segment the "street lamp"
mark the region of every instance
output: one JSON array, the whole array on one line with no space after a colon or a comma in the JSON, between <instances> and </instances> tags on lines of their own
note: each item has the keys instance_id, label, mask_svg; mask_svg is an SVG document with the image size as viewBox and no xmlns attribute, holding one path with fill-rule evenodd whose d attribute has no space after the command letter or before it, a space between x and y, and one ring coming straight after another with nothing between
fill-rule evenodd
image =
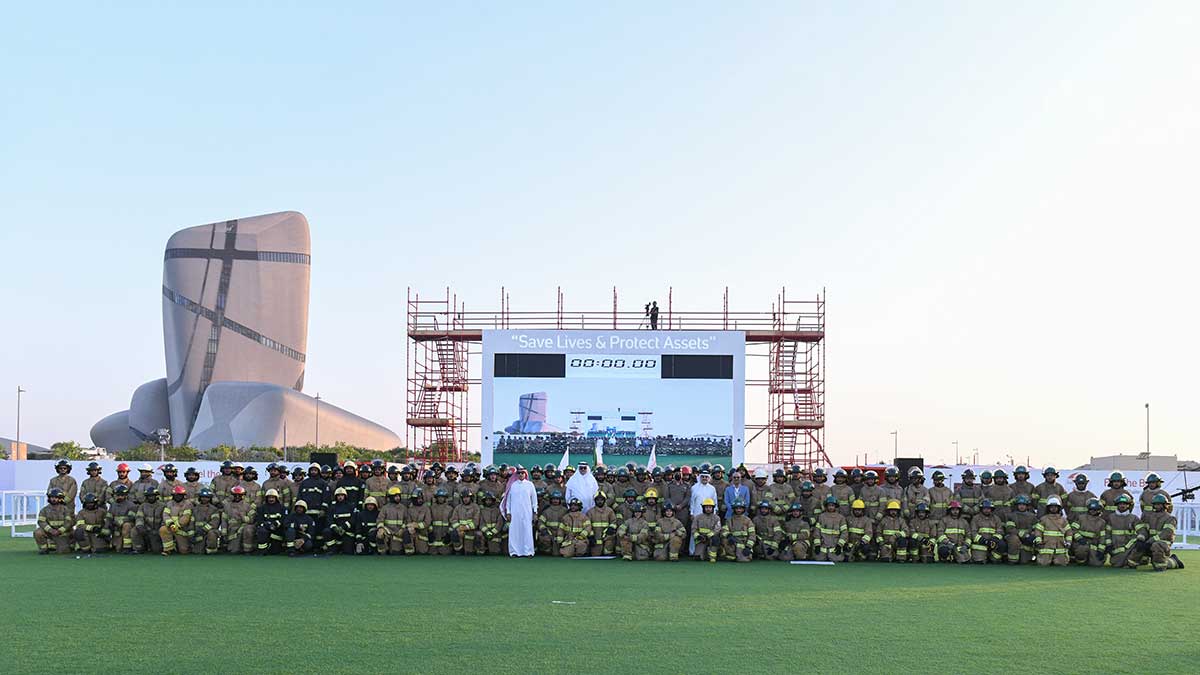
<instances>
[{"instance_id":1,"label":"street lamp","mask_svg":"<svg viewBox=\"0 0 1200 675\"><path fill-rule=\"evenodd\" d=\"M319 403L321 399L319 392L315 396L314 408L315 406L315 436L314 445L318 452L320 448L319 441Z\"/></svg>"},{"instance_id":2,"label":"street lamp","mask_svg":"<svg viewBox=\"0 0 1200 675\"><path fill-rule=\"evenodd\" d=\"M18 385L17 390L17 403L16 426L16 435L15 442L17 447L20 448L21 437L20 433L21 395L28 392ZM14 448L13 457L16 457L16 450Z\"/></svg>"},{"instance_id":3,"label":"street lamp","mask_svg":"<svg viewBox=\"0 0 1200 675\"><path fill-rule=\"evenodd\" d=\"M1150 408L1149 403L1145 403L1146 417L1146 446L1147 466L1147 470L1149 470L1150 464Z\"/></svg>"},{"instance_id":4,"label":"street lamp","mask_svg":"<svg viewBox=\"0 0 1200 675\"><path fill-rule=\"evenodd\" d=\"M169 429L165 428L156 429L156 435L158 443L160 447L160 463L165 461L165 448L171 441L171 434Z\"/></svg>"},{"instance_id":5,"label":"street lamp","mask_svg":"<svg viewBox=\"0 0 1200 675\"><path fill-rule=\"evenodd\" d=\"M895 464L898 458L898 430L889 433L894 436L894 455L893 464Z\"/></svg>"},{"instance_id":6,"label":"street lamp","mask_svg":"<svg viewBox=\"0 0 1200 675\"><path fill-rule=\"evenodd\" d=\"M952 441L955 448L955 453L956 461L955 460L956 467L959 463L959 441L955 440L957 441Z\"/></svg>"}]
</instances>

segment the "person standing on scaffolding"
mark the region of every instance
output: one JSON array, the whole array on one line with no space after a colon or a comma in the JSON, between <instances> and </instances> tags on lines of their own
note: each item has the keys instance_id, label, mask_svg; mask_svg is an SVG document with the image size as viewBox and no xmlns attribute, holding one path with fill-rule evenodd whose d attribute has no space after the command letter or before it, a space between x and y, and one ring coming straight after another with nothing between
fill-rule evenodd
<instances>
[{"instance_id":1,"label":"person standing on scaffolding","mask_svg":"<svg viewBox=\"0 0 1200 675\"><path fill-rule=\"evenodd\" d=\"M657 330L658 324L659 309L656 301L646 304L646 316L649 317L650 327L651 330Z\"/></svg>"}]
</instances>

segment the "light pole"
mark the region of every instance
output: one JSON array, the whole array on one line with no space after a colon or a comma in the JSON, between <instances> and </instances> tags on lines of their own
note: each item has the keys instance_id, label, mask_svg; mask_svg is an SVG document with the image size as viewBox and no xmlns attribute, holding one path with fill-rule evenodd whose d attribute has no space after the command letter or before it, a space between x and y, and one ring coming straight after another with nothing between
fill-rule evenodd
<instances>
[{"instance_id":1,"label":"light pole","mask_svg":"<svg viewBox=\"0 0 1200 675\"><path fill-rule=\"evenodd\" d=\"M952 441L955 448L955 453L956 461L955 460L956 467L959 463L959 441L955 440L957 441Z\"/></svg>"},{"instance_id":2,"label":"light pole","mask_svg":"<svg viewBox=\"0 0 1200 675\"><path fill-rule=\"evenodd\" d=\"M314 408L315 406L315 438L314 445L318 452L320 447L319 442L319 403L321 399L319 392L315 396Z\"/></svg>"},{"instance_id":3,"label":"light pole","mask_svg":"<svg viewBox=\"0 0 1200 675\"><path fill-rule=\"evenodd\" d=\"M1146 440L1147 470L1149 470L1150 464L1150 408L1149 403L1145 403L1146 419Z\"/></svg>"},{"instance_id":4,"label":"light pole","mask_svg":"<svg viewBox=\"0 0 1200 675\"><path fill-rule=\"evenodd\" d=\"M890 432L894 439L894 456L893 463L894 465L898 458L898 429L897 431Z\"/></svg>"},{"instance_id":5,"label":"light pole","mask_svg":"<svg viewBox=\"0 0 1200 675\"><path fill-rule=\"evenodd\" d=\"M165 446L171 442L171 434L169 429L165 428L162 428L155 431L160 448L160 463L165 462Z\"/></svg>"},{"instance_id":6,"label":"light pole","mask_svg":"<svg viewBox=\"0 0 1200 675\"><path fill-rule=\"evenodd\" d=\"M15 442L17 447L20 447L21 437L20 433L21 397L22 393L28 393L18 384L17 391L17 402L16 425L16 435ZM13 454L14 458L16 455L16 449L14 449Z\"/></svg>"}]
</instances>

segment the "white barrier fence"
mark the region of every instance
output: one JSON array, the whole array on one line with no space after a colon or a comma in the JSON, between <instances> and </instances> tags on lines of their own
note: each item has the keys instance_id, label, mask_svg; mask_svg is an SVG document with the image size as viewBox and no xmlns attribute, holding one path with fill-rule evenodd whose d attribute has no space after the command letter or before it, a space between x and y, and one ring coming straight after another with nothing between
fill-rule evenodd
<instances>
[{"instance_id":1,"label":"white barrier fence","mask_svg":"<svg viewBox=\"0 0 1200 675\"><path fill-rule=\"evenodd\" d=\"M1177 519L1176 542L1173 548L1180 549L1200 549L1200 505L1193 501L1182 504L1175 504L1173 512Z\"/></svg>"},{"instance_id":2,"label":"white barrier fence","mask_svg":"<svg viewBox=\"0 0 1200 675\"><path fill-rule=\"evenodd\" d=\"M44 491L2 491L0 495L0 528L9 527L11 537L33 537L33 531L18 531L17 527L36 526L39 512L46 504L46 497Z\"/></svg>"}]
</instances>

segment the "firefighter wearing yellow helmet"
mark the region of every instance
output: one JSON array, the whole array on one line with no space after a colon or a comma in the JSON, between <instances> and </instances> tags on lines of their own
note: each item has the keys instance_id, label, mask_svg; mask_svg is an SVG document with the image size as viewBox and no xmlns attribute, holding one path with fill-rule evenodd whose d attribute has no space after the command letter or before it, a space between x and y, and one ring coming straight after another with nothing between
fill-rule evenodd
<instances>
[{"instance_id":1,"label":"firefighter wearing yellow helmet","mask_svg":"<svg viewBox=\"0 0 1200 675\"><path fill-rule=\"evenodd\" d=\"M701 513L692 516L691 544L693 559L702 560L712 563L716 562L722 531L722 526L720 518L716 513L716 501L711 498L706 498L701 503Z\"/></svg>"}]
</instances>

